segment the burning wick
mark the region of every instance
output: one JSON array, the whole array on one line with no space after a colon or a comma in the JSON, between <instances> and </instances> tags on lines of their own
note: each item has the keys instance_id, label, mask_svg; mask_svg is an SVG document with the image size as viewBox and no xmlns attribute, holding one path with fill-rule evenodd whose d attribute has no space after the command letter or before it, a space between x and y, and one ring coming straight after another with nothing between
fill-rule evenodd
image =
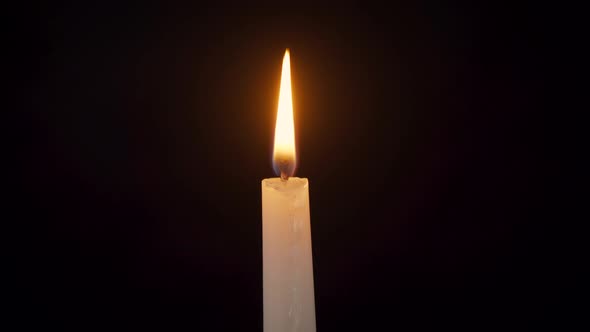
<instances>
[{"instance_id":1,"label":"burning wick","mask_svg":"<svg viewBox=\"0 0 590 332\"><path fill-rule=\"evenodd\" d=\"M285 159L281 159L277 161L277 167L280 174L280 176L281 180L286 181L293 172L293 160Z\"/></svg>"}]
</instances>

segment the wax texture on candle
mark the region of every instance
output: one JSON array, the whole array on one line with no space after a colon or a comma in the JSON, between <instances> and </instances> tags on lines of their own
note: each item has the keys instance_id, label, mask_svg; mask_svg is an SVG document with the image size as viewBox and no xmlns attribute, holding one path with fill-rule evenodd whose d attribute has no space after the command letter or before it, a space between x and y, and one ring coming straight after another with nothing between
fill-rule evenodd
<instances>
[{"instance_id":1,"label":"wax texture on candle","mask_svg":"<svg viewBox=\"0 0 590 332\"><path fill-rule=\"evenodd\" d=\"M262 180L263 240L263 286L264 332L306 331L307 332L316 331L311 237L308 180L304 178L291 177L286 181L279 178L266 179Z\"/></svg>"}]
</instances>

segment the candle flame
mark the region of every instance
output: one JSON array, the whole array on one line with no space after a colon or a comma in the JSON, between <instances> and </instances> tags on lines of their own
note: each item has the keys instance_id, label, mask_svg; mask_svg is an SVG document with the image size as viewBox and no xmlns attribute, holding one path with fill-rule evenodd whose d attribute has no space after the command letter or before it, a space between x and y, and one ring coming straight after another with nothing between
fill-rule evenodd
<instances>
[{"instance_id":1,"label":"candle flame","mask_svg":"<svg viewBox=\"0 0 590 332\"><path fill-rule=\"evenodd\" d=\"M286 179L294 174L296 163L295 139L294 126L292 97L290 63L290 54L287 48L283 60L278 106L275 133L273 157L273 167L275 171L281 178Z\"/></svg>"}]
</instances>

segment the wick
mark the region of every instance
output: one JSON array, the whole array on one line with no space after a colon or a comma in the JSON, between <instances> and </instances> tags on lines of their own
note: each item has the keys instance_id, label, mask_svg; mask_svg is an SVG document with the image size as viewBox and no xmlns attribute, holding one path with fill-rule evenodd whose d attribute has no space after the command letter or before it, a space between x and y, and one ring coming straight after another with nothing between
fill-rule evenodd
<instances>
[{"instance_id":1,"label":"wick","mask_svg":"<svg viewBox=\"0 0 590 332\"><path fill-rule=\"evenodd\" d=\"M280 177L282 181L287 181L289 177L285 172L281 172Z\"/></svg>"},{"instance_id":2,"label":"wick","mask_svg":"<svg viewBox=\"0 0 590 332\"><path fill-rule=\"evenodd\" d=\"M289 174L293 174L294 163L292 159L282 157L284 158L277 158L276 161L278 168L279 173L280 171L280 177L283 182L288 180L289 176Z\"/></svg>"}]
</instances>

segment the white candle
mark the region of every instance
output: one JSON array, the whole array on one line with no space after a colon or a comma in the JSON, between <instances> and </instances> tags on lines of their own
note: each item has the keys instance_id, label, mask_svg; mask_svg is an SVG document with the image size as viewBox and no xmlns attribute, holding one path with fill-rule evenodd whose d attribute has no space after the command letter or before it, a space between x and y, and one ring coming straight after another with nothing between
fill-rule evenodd
<instances>
[{"instance_id":1,"label":"white candle","mask_svg":"<svg viewBox=\"0 0 590 332\"><path fill-rule=\"evenodd\" d=\"M290 57L288 49L284 55L278 106L273 157L274 170L282 177L262 180L263 249L263 284L264 332L283 332L300 331L311 332L316 330L310 222L308 179L293 177L296 164L295 142L290 72Z\"/></svg>"}]
</instances>

